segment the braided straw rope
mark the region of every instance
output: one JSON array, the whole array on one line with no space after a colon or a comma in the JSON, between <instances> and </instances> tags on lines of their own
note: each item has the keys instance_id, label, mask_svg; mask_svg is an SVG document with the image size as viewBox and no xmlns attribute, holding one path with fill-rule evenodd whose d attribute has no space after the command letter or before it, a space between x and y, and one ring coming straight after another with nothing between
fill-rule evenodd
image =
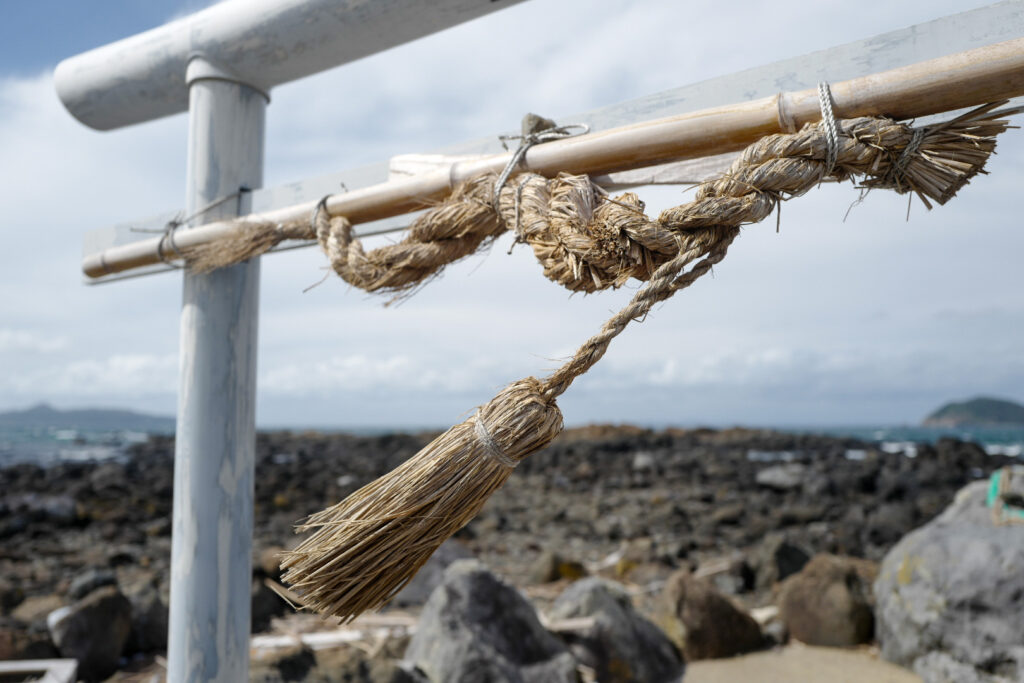
<instances>
[{"instance_id":1,"label":"braided straw rope","mask_svg":"<svg viewBox=\"0 0 1024 683\"><path fill-rule=\"evenodd\" d=\"M405 463L333 506L310 517L298 530L314 532L282 560L283 578L305 605L348 622L363 611L381 606L410 580L438 546L477 514L490 495L508 479L516 463L550 443L562 429L562 416L554 400L604 355L611 341L633 320L641 320L654 305L693 283L724 258L741 225L768 217L781 199L803 193L820 181L828 152L821 127L811 126L795 134L770 136L749 147L722 178L701 185L693 202L663 212L655 222L642 215L642 204L630 193L608 202L585 178L565 176L550 180L528 173L518 175L500 191L497 216L487 200L494 177L479 178L460 187L452 198L421 217L403 242L366 253L353 237L349 221L316 212L316 235L336 271L344 280L369 291L407 291L437 273L442 266L470 253L510 225L534 250L549 277L578 292L616 285L632 276L649 282L559 369L546 379L526 378L508 386L466 421L449 429ZM855 174L869 177L862 185L917 192L943 204L978 171L994 148L994 136L1007 127L989 107L923 134L884 119L856 119L843 122L831 176L841 179ZM916 147L908 161L903 153L912 141Z\"/></svg>"},{"instance_id":2,"label":"braided straw rope","mask_svg":"<svg viewBox=\"0 0 1024 683\"><path fill-rule=\"evenodd\" d=\"M585 176L561 175L551 180L531 173L519 173L503 186L494 209L494 174L480 176L459 186L448 199L416 219L402 241L366 252L344 216L329 216L319 206L312 220L278 225L240 222L238 230L228 238L187 250L187 258L192 269L206 272L264 253L285 239L316 239L329 259L332 269L350 285L368 291L405 295L441 272L444 266L470 255L509 229L531 246L547 277L573 291L591 292L621 285L631 278L647 281L657 267L675 255L677 248L673 233L713 225L736 225L757 222L771 214L780 199L805 193L826 177L838 180L865 175L864 188L890 188L900 193L915 192L930 209L932 200L942 205L981 168L1008 122L999 118L1015 111L992 112L998 104L985 106L945 124L918 129L883 118L861 118L841 121L837 145L830 145L827 125L809 124L797 133L768 136L747 148L721 178L700 184L694 201L664 211L656 221L643 215L644 205L633 192L610 199Z\"/></svg>"}]
</instances>

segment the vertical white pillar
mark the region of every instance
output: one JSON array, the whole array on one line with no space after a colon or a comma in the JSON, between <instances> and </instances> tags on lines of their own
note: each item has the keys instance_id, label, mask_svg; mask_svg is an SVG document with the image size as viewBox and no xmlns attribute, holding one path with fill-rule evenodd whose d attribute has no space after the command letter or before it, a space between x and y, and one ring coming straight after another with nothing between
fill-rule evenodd
<instances>
[{"instance_id":1,"label":"vertical white pillar","mask_svg":"<svg viewBox=\"0 0 1024 683\"><path fill-rule=\"evenodd\" d=\"M204 275L185 273L180 342L180 377L175 460L168 666L168 681L248 681L255 444L255 402L259 267L257 259ZM195 224L248 212L248 195L239 188L259 188L262 180L266 94L244 84L199 56L189 62L189 136L186 210L191 216L223 197L231 197L191 221Z\"/></svg>"}]
</instances>

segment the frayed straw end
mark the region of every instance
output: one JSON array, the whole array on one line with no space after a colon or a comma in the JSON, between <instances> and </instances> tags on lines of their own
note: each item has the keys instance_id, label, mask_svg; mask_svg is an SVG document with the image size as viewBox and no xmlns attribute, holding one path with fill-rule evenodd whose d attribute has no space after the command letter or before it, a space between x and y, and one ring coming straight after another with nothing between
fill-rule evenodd
<instances>
[{"instance_id":1,"label":"frayed straw end","mask_svg":"<svg viewBox=\"0 0 1024 683\"><path fill-rule=\"evenodd\" d=\"M380 607L404 586L442 543L475 516L493 492L505 483L517 462L550 443L562 430L562 415L553 400L544 397L542 384L532 377L510 385L480 409L474 417L448 430L395 470L360 489L340 503L310 517L299 529L316 531L283 558L283 578L306 606L347 623L366 610Z\"/></svg>"},{"instance_id":2,"label":"frayed straw end","mask_svg":"<svg viewBox=\"0 0 1024 683\"><path fill-rule=\"evenodd\" d=\"M189 269L198 273L206 273L245 261L267 252L286 238L274 223L240 223L230 236L184 249L182 251Z\"/></svg>"},{"instance_id":3,"label":"frayed straw end","mask_svg":"<svg viewBox=\"0 0 1024 683\"><path fill-rule=\"evenodd\" d=\"M947 122L926 127L919 145L906 160L896 160L889 174L864 182L863 187L893 189L898 193L915 192L928 209L932 208L930 199L942 205L947 202L976 175L984 172L984 166L995 150L997 136L1010 127L1006 117L1023 112L1024 107L992 111L1008 102L1002 101L984 105Z\"/></svg>"}]
</instances>

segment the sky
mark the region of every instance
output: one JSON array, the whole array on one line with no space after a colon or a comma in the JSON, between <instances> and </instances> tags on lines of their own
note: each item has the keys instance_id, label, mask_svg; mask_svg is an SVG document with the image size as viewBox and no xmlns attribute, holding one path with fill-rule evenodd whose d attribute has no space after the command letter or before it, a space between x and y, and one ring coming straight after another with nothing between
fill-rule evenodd
<instances>
[{"instance_id":1,"label":"sky","mask_svg":"<svg viewBox=\"0 0 1024 683\"><path fill-rule=\"evenodd\" d=\"M663 304L617 339L606 357L559 401L568 423L623 422L657 425L846 425L915 423L946 401L990 394L1024 402L1024 291L1019 276L1024 243L1018 200L1024 178L1024 132L1006 133L988 170L948 205L929 212L894 195L875 192L843 218L857 193L849 186L826 186L784 205L780 233L771 225L748 226L712 275ZM922 3L864 2L852 13L849 2L737 1L728 6L708 0L531 0L478 20L274 90L268 107L265 179L267 187L515 129L528 110L557 118L874 35L987 4L965 0ZM62 109L51 76L59 60L200 9L205 2L123 0L0 2L0 232L0 411L46 401L60 407L123 407L168 414L176 409L181 273L171 273L87 287L80 272L82 239L86 231L179 208L184 201L186 122L184 114L103 134L84 127ZM257 418L262 426L445 426L458 421L510 381L552 370L636 292L636 282L618 291L575 297L545 280L527 248L509 251L508 238L456 265L400 306L384 307L386 299L355 291L336 278L303 293L323 276L325 259L315 248L270 255L262 263ZM651 213L687 200L683 187L639 189Z\"/></svg>"}]
</instances>

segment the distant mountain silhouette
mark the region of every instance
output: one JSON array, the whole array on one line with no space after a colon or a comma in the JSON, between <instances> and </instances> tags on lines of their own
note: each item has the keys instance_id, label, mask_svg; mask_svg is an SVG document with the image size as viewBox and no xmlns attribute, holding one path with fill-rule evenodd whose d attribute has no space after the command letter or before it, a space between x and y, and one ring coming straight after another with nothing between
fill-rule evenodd
<instances>
[{"instance_id":1,"label":"distant mountain silhouette","mask_svg":"<svg viewBox=\"0 0 1024 683\"><path fill-rule=\"evenodd\" d=\"M1024 406L1008 400L988 397L979 397L962 402L946 404L928 416L923 422L923 426L952 427L977 426L1024 426Z\"/></svg>"},{"instance_id":2,"label":"distant mountain silhouette","mask_svg":"<svg viewBox=\"0 0 1024 683\"><path fill-rule=\"evenodd\" d=\"M42 403L23 410L0 412L0 427L50 427L68 429L110 430L153 431L169 432L174 430L176 418L145 414L127 410L109 409L86 409L58 410L47 404Z\"/></svg>"}]
</instances>

